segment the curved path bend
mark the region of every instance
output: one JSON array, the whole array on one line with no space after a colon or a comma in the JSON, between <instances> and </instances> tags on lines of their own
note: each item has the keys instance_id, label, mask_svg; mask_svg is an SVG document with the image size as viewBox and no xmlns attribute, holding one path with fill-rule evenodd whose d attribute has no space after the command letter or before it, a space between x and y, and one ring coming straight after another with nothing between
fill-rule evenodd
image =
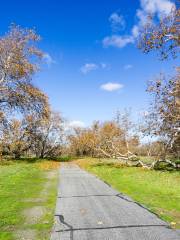
<instances>
[{"instance_id":1,"label":"curved path bend","mask_svg":"<svg viewBox=\"0 0 180 240\"><path fill-rule=\"evenodd\" d=\"M180 236L178 232L169 228L168 224L160 219L154 214L150 212L145 208L126 196L113 189L108 185L94 176L79 168L78 166L70 164L64 164L60 169L60 180L58 188L58 195L55 216L55 222L51 236L51 240L180 240Z\"/></svg>"}]
</instances>

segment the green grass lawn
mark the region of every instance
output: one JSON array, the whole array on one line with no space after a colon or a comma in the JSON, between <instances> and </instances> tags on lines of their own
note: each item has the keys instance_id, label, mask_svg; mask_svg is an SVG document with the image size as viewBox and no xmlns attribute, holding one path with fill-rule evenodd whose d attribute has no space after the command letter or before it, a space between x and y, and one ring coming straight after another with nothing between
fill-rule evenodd
<instances>
[{"instance_id":1,"label":"green grass lawn","mask_svg":"<svg viewBox=\"0 0 180 240\"><path fill-rule=\"evenodd\" d=\"M9 165L0 165L0 240L25 239L35 239L42 240L49 239L49 233L52 227L56 196L58 169L59 164L51 161L41 161L32 163L19 161L20 162L13 162Z\"/></svg>"},{"instance_id":2,"label":"green grass lawn","mask_svg":"<svg viewBox=\"0 0 180 240\"><path fill-rule=\"evenodd\" d=\"M127 167L121 167L117 164L111 163L106 161L95 159L90 159L81 159L77 161L79 165L92 173L96 175L110 184L116 189L130 196L136 201L145 205L151 210L159 215L163 219L171 223L172 227L180 228L180 172L167 172L149 170L145 170L141 168Z\"/></svg>"}]
</instances>

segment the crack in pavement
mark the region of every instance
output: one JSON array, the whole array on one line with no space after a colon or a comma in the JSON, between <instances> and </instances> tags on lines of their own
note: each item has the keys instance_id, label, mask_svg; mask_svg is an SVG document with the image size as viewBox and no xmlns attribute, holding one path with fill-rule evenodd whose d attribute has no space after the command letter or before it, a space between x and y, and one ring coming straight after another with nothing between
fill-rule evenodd
<instances>
[{"instance_id":1,"label":"crack in pavement","mask_svg":"<svg viewBox=\"0 0 180 240\"><path fill-rule=\"evenodd\" d=\"M100 230L109 229L126 228L136 228L157 227L162 227L169 228L169 226L165 224L164 225L160 224L151 224L147 225L149 224L141 225L122 225L118 226L104 227L91 227L87 228L89 227L81 228L74 228L70 225L68 224L63 220L63 221L61 220L60 219L61 218L63 217L64 220L64 217L61 215L59 215L60 216L59 219L60 221L62 223L66 225L67 226L72 227L69 229L59 230L55 232L63 232L76 231L93 230ZM58 215L56 215L57 217Z\"/></svg>"},{"instance_id":2,"label":"crack in pavement","mask_svg":"<svg viewBox=\"0 0 180 240\"><path fill-rule=\"evenodd\" d=\"M116 229L121 228L119 229L126 228L139 228L154 227L161 227L170 228L166 225L129 225L125 226L119 226L105 227L89 228L75 228L71 230L72 229L59 230L55 232L62 232L77 231L92 230L99 230L112 229Z\"/></svg>"},{"instance_id":3,"label":"crack in pavement","mask_svg":"<svg viewBox=\"0 0 180 240\"><path fill-rule=\"evenodd\" d=\"M59 221L68 227L70 228L66 230L68 230L69 233L70 231L70 240L73 240L73 233L74 229L73 229L72 225L71 225L64 221L64 216L62 215L54 215L59 218ZM61 232L61 230L59 231L55 231L56 233Z\"/></svg>"},{"instance_id":4,"label":"crack in pavement","mask_svg":"<svg viewBox=\"0 0 180 240\"><path fill-rule=\"evenodd\" d=\"M66 196L58 196L59 199L72 198L81 198L96 197L111 197L115 196L121 198L121 199L126 201L132 203L136 204L142 208L150 212L159 218L158 214L155 213L148 208L143 205L142 204L132 200L128 198L128 197L121 193L117 194L105 194L89 195L82 195ZM113 188L109 185L109 186L111 189ZM169 228L171 228L170 225Z\"/></svg>"},{"instance_id":5,"label":"crack in pavement","mask_svg":"<svg viewBox=\"0 0 180 240\"><path fill-rule=\"evenodd\" d=\"M170 228L169 226L164 224L165 225L159 224L143 225L129 225L119 226L103 227L91 227L87 228L89 227L83 228L73 228L73 226L69 224L66 221L65 223L64 216L62 215L57 215L56 213L55 217L58 217L60 223L61 223L67 226L68 227L70 228L68 229L60 230L56 230L55 233L71 232L70 233L70 240L73 240L74 237L73 234L74 231L80 231L97 230L114 229L120 229L135 228L139 228L156 227L161 227Z\"/></svg>"}]
</instances>

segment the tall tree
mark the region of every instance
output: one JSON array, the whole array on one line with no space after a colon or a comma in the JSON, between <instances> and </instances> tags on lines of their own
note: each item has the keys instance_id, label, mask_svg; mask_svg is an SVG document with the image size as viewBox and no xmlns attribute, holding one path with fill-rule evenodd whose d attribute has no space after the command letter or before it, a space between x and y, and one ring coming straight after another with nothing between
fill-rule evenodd
<instances>
[{"instance_id":1,"label":"tall tree","mask_svg":"<svg viewBox=\"0 0 180 240\"><path fill-rule=\"evenodd\" d=\"M33 29L24 29L18 26L12 25L6 35L0 38L0 112L7 112L17 110L21 112L30 112L35 111L39 114L48 114L48 100L47 96L43 93L36 87L32 84L32 76L37 72L38 68L38 59L41 59L43 57L43 53L34 45L40 38Z\"/></svg>"},{"instance_id":2,"label":"tall tree","mask_svg":"<svg viewBox=\"0 0 180 240\"><path fill-rule=\"evenodd\" d=\"M166 155L172 152L176 157L180 155L180 150L178 146L180 143L180 75L180 71L178 67L175 77L167 78L162 75L157 79L149 84L148 91L153 97L153 101L147 117L148 121L147 129L149 133L160 137L162 142L164 146L161 156L165 161ZM171 54L173 57L177 57L179 53L180 41L180 11L179 6L180 2L178 0L177 6L170 11L172 12L168 15L161 16L160 22L152 17L155 17L150 15L146 25L141 29L141 33L139 37L139 48L143 50L143 52L148 53L153 50L159 51L161 56L161 60L166 60Z\"/></svg>"}]
</instances>

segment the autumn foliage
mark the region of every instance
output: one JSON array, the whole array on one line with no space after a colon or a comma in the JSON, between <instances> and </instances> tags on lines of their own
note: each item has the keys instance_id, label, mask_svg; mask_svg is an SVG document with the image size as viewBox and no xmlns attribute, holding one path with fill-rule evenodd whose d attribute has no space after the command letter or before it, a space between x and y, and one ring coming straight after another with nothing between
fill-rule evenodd
<instances>
[{"instance_id":1,"label":"autumn foliage","mask_svg":"<svg viewBox=\"0 0 180 240\"><path fill-rule=\"evenodd\" d=\"M43 54L35 45L35 44L40 38L33 29L23 29L18 26L12 25L6 35L0 38L0 111L3 116L13 111L19 111L22 113L26 113L35 112L40 115L48 115L48 99L46 95L32 83L32 78L34 74L38 71L38 61L42 58Z\"/></svg>"}]
</instances>

